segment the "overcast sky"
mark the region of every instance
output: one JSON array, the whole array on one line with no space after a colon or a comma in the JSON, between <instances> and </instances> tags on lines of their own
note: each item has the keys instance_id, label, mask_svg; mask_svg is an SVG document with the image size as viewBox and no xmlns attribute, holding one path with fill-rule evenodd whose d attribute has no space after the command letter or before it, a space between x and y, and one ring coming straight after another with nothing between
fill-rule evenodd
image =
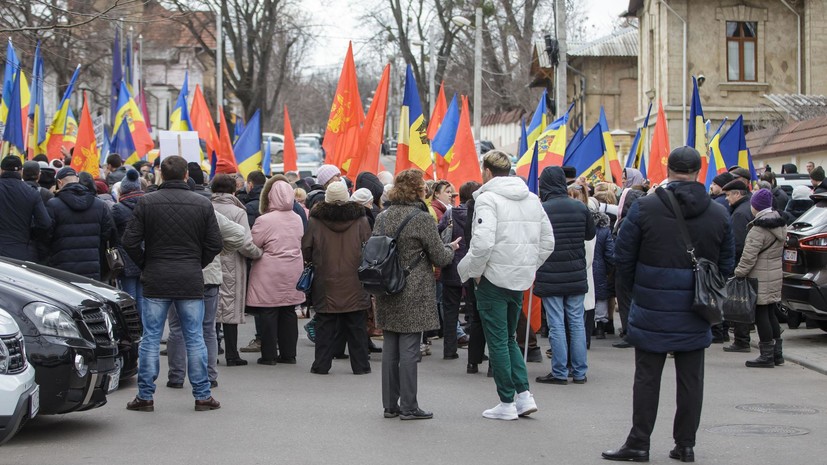
<instances>
[{"instance_id":1,"label":"overcast sky","mask_svg":"<svg viewBox=\"0 0 827 465\"><path fill-rule=\"evenodd\" d=\"M368 35L361 26L358 18L362 13L356 9L348 2L337 0L302 0L302 6L311 13L315 24L320 25L308 62L308 66L339 68L344 57L349 39L354 42L354 51L358 58L360 47L360 39L364 39ZM613 20L628 7L628 0L584 0L587 5L590 24L596 25L598 31L608 31Z\"/></svg>"}]
</instances>

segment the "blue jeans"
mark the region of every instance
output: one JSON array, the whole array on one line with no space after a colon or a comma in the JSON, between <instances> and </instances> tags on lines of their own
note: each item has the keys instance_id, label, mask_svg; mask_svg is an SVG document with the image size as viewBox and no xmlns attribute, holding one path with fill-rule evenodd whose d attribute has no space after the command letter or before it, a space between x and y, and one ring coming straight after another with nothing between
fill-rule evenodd
<instances>
[{"instance_id":1,"label":"blue jeans","mask_svg":"<svg viewBox=\"0 0 827 465\"><path fill-rule=\"evenodd\" d=\"M170 305L175 304L176 312L181 324L187 352L188 366L188 377L192 386L193 397L197 400L205 400L211 397L206 346L204 341L202 325L205 312L204 302L201 298L196 300L184 299L165 299L144 297L142 317L143 323L143 337L139 347L138 398L145 400L152 400L156 388L155 381L159 374L160 341Z\"/></svg>"},{"instance_id":2,"label":"blue jeans","mask_svg":"<svg viewBox=\"0 0 827 465\"><path fill-rule=\"evenodd\" d=\"M140 280L140 276L135 277L124 277L120 278L120 284L123 291L127 293L135 299L138 312L141 314L143 303L143 286Z\"/></svg>"},{"instance_id":3,"label":"blue jeans","mask_svg":"<svg viewBox=\"0 0 827 465\"><path fill-rule=\"evenodd\" d=\"M218 356L218 349L216 323L216 314L218 305L219 285L206 285L204 292L205 311L202 325L204 338L207 349L208 359L208 374L210 381L217 381L218 372L216 368ZM174 306L168 316L169 320L169 335L167 345L169 370L168 375L168 381L175 383L183 383L187 366L187 360L180 320Z\"/></svg>"},{"instance_id":4,"label":"blue jeans","mask_svg":"<svg viewBox=\"0 0 827 465\"><path fill-rule=\"evenodd\" d=\"M543 306L546 310L547 321L549 328L549 338L552 351L552 358L551 365L553 377L560 379L568 379L568 374L567 364L569 347L567 343L564 319L568 318L571 353L572 377L577 380L585 378L587 370L587 351L584 324L584 301L585 295L571 295L569 296L559 296L543 297Z\"/></svg>"}]
</instances>

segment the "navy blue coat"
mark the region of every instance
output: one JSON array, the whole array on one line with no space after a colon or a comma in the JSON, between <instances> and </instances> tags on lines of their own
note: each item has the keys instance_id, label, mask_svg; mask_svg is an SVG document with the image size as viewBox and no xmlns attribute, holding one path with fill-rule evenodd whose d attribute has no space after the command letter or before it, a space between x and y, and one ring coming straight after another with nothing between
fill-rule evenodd
<instances>
[{"instance_id":1,"label":"navy blue coat","mask_svg":"<svg viewBox=\"0 0 827 465\"><path fill-rule=\"evenodd\" d=\"M47 204L47 209L54 222L51 237L49 264L56 268L97 280L101 279L101 250L107 242L116 247L120 242L110 211L104 202L96 197L95 193L78 183L65 185Z\"/></svg>"},{"instance_id":2,"label":"navy blue coat","mask_svg":"<svg viewBox=\"0 0 827 465\"><path fill-rule=\"evenodd\" d=\"M741 199L735 205L731 207L731 224L735 245L735 263L737 264L740 260L745 244L746 237L748 232L748 225L753 221L754 217L752 213L750 204L751 194Z\"/></svg>"},{"instance_id":3,"label":"navy blue coat","mask_svg":"<svg viewBox=\"0 0 827 465\"><path fill-rule=\"evenodd\" d=\"M536 273L534 294L541 297L555 296L584 295L588 292L588 284L586 270L585 241L595 238L595 227L592 215L584 203L568 197L565 175L560 167L552 166L544 169L540 177L540 191L543 207L552 225L555 240L554 251Z\"/></svg>"},{"instance_id":4,"label":"navy blue coat","mask_svg":"<svg viewBox=\"0 0 827 465\"><path fill-rule=\"evenodd\" d=\"M112 207L112 215L117 231L118 237L122 238L128 224L133 217L133 213L138 201L144 194L142 191L137 191L125 195L121 197L119 202ZM128 278L139 277L141 273L140 269L130 257L122 246L119 246L124 262L124 268L122 276Z\"/></svg>"},{"instance_id":5,"label":"navy blue coat","mask_svg":"<svg viewBox=\"0 0 827 465\"><path fill-rule=\"evenodd\" d=\"M32 237L32 230L45 234L49 229L52 223L39 193L33 188L22 181L19 173L12 172L0 174L0 220L3 224L0 228L0 256L22 260L37 261L37 249L36 244Z\"/></svg>"},{"instance_id":6,"label":"navy blue coat","mask_svg":"<svg viewBox=\"0 0 827 465\"><path fill-rule=\"evenodd\" d=\"M592 271L594 279L595 295L595 300L608 300L611 294L608 279L609 268L614 265L614 256L615 242L610 228L611 222L609 216L603 213L595 213L596 238Z\"/></svg>"},{"instance_id":7,"label":"navy blue coat","mask_svg":"<svg viewBox=\"0 0 827 465\"><path fill-rule=\"evenodd\" d=\"M445 230L452 219L452 241L463 236L467 221L468 210L466 205L462 204L453 208L444 215L438 226L440 234ZM464 240L459 243L459 247L455 253L452 263L446 267L442 268L440 279L444 285L459 287L463 285L457 270L457 267L460 261L464 258L468 251L468 243Z\"/></svg>"},{"instance_id":8,"label":"navy blue coat","mask_svg":"<svg viewBox=\"0 0 827 465\"><path fill-rule=\"evenodd\" d=\"M712 196L713 200L719 203L723 206L729 211L730 207L730 206L727 199L725 193L724 195L723 193L718 195Z\"/></svg>"},{"instance_id":9,"label":"navy blue coat","mask_svg":"<svg viewBox=\"0 0 827 465\"><path fill-rule=\"evenodd\" d=\"M712 343L710 324L691 309L694 293L694 277L691 261L678 229L676 216L662 200L659 193L642 198L633 204L622 226L615 245L615 258L618 285L626 292L631 289L632 300L629 314L626 340L639 349L655 353L680 352L704 349ZM695 182L673 182L666 187L674 192L682 209L697 256L716 262L720 271L726 276L732 275L735 266L733 237L726 210L710 198L702 184Z\"/></svg>"}]
</instances>

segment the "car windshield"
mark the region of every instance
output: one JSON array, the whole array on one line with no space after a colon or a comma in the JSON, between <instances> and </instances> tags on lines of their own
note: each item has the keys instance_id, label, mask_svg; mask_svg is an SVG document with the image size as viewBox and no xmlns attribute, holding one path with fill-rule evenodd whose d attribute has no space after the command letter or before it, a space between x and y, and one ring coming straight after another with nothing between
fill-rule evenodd
<instances>
[{"instance_id":1,"label":"car windshield","mask_svg":"<svg viewBox=\"0 0 827 465\"><path fill-rule=\"evenodd\" d=\"M297 161L303 163L316 163L320 161L319 154L317 150L311 147L307 146L297 147Z\"/></svg>"},{"instance_id":2,"label":"car windshield","mask_svg":"<svg viewBox=\"0 0 827 465\"><path fill-rule=\"evenodd\" d=\"M808 210L791 225L797 230L808 229L814 227L822 227L827 225L827 201L820 201L818 204Z\"/></svg>"},{"instance_id":3,"label":"car windshield","mask_svg":"<svg viewBox=\"0 0 827 465\"><path fill-rule=\"evenodd\" d=\"M309 137L300 137L296 139L296 143L298 144L299 143L306 144L314 148L318 148L319 147L319 143L317 139Z\"/></svg>"}]
</instances>

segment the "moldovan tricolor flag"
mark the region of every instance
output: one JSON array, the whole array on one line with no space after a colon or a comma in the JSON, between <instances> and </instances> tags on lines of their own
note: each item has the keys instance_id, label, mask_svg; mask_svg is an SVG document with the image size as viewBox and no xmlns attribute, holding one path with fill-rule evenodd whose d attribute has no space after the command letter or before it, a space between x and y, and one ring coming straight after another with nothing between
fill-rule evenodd
<instances>
[{"instance_id":1,"label":"moldovan tricolor flag","mask_svg":"<svg viewBox=\"0 0 827 465\"><path fill-rule=\"evenodd\" d=\"M40 51L40 42L38 41L35 53L33 72L30 90L31 100L28 115L28 139L27 148L30 159L37 155L45 152L45 147L41 146L46 138L46 132L44 106L43 80L44 76L43 65L43 60Z\"/></svg>"},{"instance_id":2,"label":"moldovan tricolor flag","mask_svg":"<svg viewBox=\"0 0 827 465\"><path fill-rule=\"evenodd\" d=\"M244 131L238 138L233 148L238 166L238 172L242 174L246 180L250 172L261 169L262 161L262 153L260 113L258 109L246 125Z\"/></svg>"},{"instance_id":3,"label":"moldovan tricolor flag","mask_svg":"<svg viewBox=\"0 0 827 465\"><path fill-rule=\"evenodd\" d=\"M604 162L605 181L613 182L617 185L622 185L622 171L615 146L613 140L603 106L601 106L599 124L601 129L605 147Z\"/></svg>"},{"instance_id":4,"label":"moldovan tricolor flag","mask_svg":"<svg viewBox=\"0 0 827 465\"><path fill-rule=\"evenodd\" d=\"M667 122L661 101L659 100L658 114L653 137L648 167L648 178L654 186L660 184L667 178L667 165L670 149Z\"/></svg>"},{"instance_id":5,"label":"moldovan tricolor flag","mask_svg":"<svg viewBox=\"0 0 827 465\"><path fill-rule=\"evenodd\" d=\"M347 162L351 154L358 152L360 143L361 126L364 120L364 115L360 98L352 49L352 44L349 44L335 95L332 103L327 127L323 141L323 146L326 156L326 162L335 165L347 173L351 165ZM354 165L354 171L359 167Z\"/></svg>"},{"instance_id":6,"label":"moldovan tricolor flag","mask_svg":"<svg viewBox=\"0 0 827 465\"><path fill-rule=\"evenodd\" d=\"M100 176L100 158L95 137L94 128L87 101L86 93L84 91L83 96L83 105L78 130L78 134L72 157L71 166L78 172L84 171L89 173L96 178Z\"/></svg>"},{"instance_id":7,"label":"moldovan tricolor flag","mask_svg":"<svg viewBox=\"0 0 827 465\"><path fill-rule=\"evenodd\" d=\"M547 109L546 105L547 95L545 89L539 101L527 130L527 138L525 146L525 151L521 152L516 168L517 175L524 178L527 176L530 162L533 154L529 149L533 149L534 143L540 136L548 125L547 120Z\"/></svg>"},{"instance_id":8,"label":"moldovan tricolor flag","mask_svg":"<svg viewBox=\"0 0 827 465\"><path fill-rule=\"evenodd\" d=\"M551 166L562 166L563 159L566 151L567 125L569 114L574 105L572 104L564 115L547 126L536 140L538 144L538 164L540 172L546 167ZM518 176L525 178L528 174L532 154L526 154L517 162L516 172ZM528 134L529 147L533 143L531 133Z\"/></svg>"},{"instance_id":9,"label":"moldovan tricolor flag","mask_svg":"<svg viewBox=\"0 0 827 465\"><path fill-rule=\"evenodd\" d=\"M434 174L427 134L427 128L422 111L416 83L410 64L407 68L403 101L400 113L400 117L396 167L397 174L403 170L411 168L415 168L425 171L425 179L433 179Z\"/></svg>"},{"instance_id":10,"label":"moldovan tricolor flag","mask_svg":"<svg viewBox=\"0 0 827 465\"><path fill-rule=\"evenodd\" d=\"M563 161L563 165L575 167L578 177L583 176L591 184L605 181L605 170L604 155L606 151L601 125L597 123L571 153L571 155Z\"/></svg>"},{"instance_id":11,"label":"moldovan tricolor flag","mask_svg":"<svg viewBox=\"0 0 827 465\"><path fill-rule=\"evenodd\" d=\"M646 179L645 164L643 158L645 154L645 147L647 139L648 124L650 115L651 113L652 105L650 102L642 128L639 128L627 158L625 167L639 169Z\"/></svg>"},{"instance_id":12,"label":"moldovan tricolor flag","mask_svg":"<svg viewBox=\"0 0 827 465\"><path fill-rule=\"evenodd\" d=\"M45 142L41 145L45 147L49 160L62 159L61 147L68 149L73 148L77 135L77 123L69 108L71 95L80 70L80 65L78 65L60 102L51 124L47 132Z\"/></svg>"},{"instance_id":13,"label":"moldovan tricolor flag","mask_svg":"<svg viewBox=\"0 0 827 465\"><path fill-rule=\"evenodd\" d=\"M701 168L698 180L705 179L709 163L706 126L696 78L693 75L693 91L688 124L687 139L686 145L695 148L701 156Z\"/></svg>"},{"instance_id":14,"label":"moldovan tricolor flag","mask_svg":"<svg viewBox=\"0 0 827 465\"><path fill-rule=\"evenodd\" d=\"M118 100L118 109L115 120L115 125L113 131L116 135L122 125L127 125L135 147L135 155L129 160L124 160L128 165L136 162L154 147L154 143L143 118L142 113L131 96L124 82L121 80L120 92Z\"/></svg>"},{"instance_id":15,"label":"moldovan tricolor flag","mask_svg":"<svg viewBox=\"0 0 827 465\"><path fill-rule=\"evenodd\" d=\"M365 171L378 174L380 164L379 160L383 139L389 96L390 72L390 64L385 67L379 83L375 92L362 129L361 143L362 149L358 152L362 155L357 166L352 163L349 167L351 173L357 174Z\"/></svg>"}]
</instances>

